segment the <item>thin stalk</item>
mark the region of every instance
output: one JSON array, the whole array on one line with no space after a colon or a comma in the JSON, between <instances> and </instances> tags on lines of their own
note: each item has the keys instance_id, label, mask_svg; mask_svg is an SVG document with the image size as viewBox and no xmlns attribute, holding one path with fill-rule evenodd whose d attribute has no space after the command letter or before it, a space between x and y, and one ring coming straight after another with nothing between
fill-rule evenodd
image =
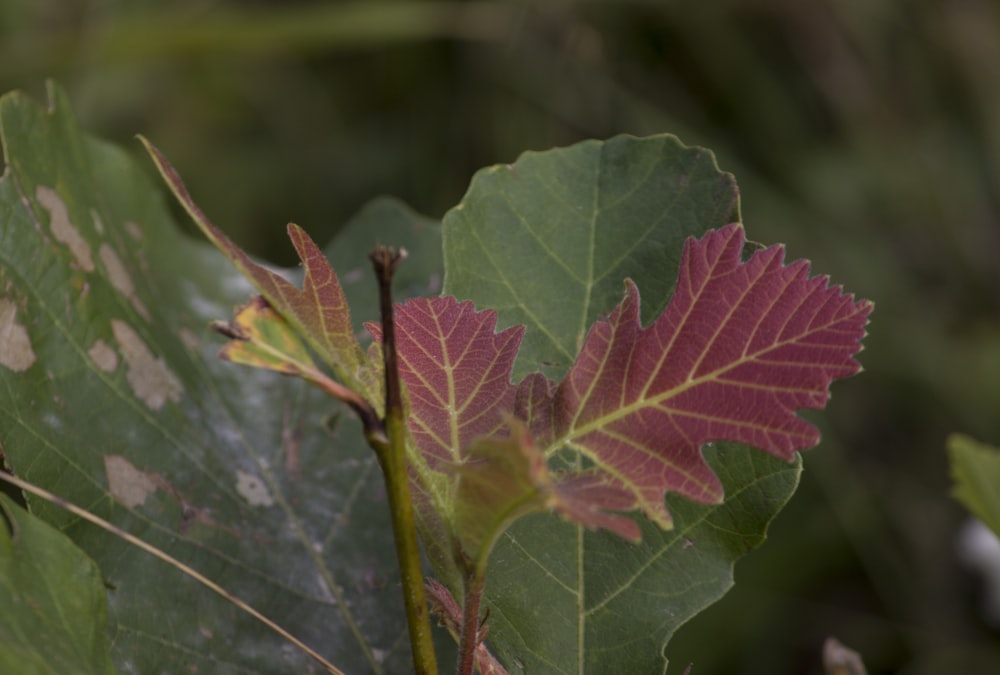
<instances>
[{"instance_id":1,"label":"thin stalk","mask_svg":"<svg viewBox=\"0 0 1000 675\"><path fill-rule=\"evenodd\" d=\"M398 560L400 569L414 668L417 675L437 675L438 671L433 644L413 508L406 457L406 413L403 403L395 341L391 284L395 267L405 256L405 252L395 253L389 248L378 246L370 255L379 282L386 395L385 408L385 429L387 442L373 444L382 468L387 490Z\"/></svg>"},{"instance_id":2,"label":"thin stalk","mask_svg":"<svg viewBox=\"0 0 1000 675\"><path fill-rule=\"evenodd\" d=\"M475 652L481 641L481 629L479 613L485 578L479 571L475 570L467 575L464 584L463 613L463 620L461 630L459 657L457 671L457 675L473 675L475 664Z\"/></svg>"}]
</instances>

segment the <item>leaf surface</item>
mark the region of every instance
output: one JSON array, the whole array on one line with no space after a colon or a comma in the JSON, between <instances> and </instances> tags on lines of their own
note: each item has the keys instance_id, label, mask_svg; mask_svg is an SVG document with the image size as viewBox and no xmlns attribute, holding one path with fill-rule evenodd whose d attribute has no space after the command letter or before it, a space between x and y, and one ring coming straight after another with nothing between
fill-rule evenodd
<instances>
[{"instance_id":1,"label":"leaf surface","mask_svg":"<svg viewBox=\"0 0 1000 675\"><path fill-rule=\"evenodd\" d=\"M396 307L395 318L401 377L406 384L410 407L409 428L419 451L428 461L431 469L440 471L443 464L461 461L463 452L477 439L495 436L505 425L505 415L513 412L515 388L510 381L510 374L524 331L520 326L495 333L496 313L489 310L478 312L470 301L461 303L450 297L412 299ZM378 339L382 339L379 325L369 324L368 329Z\"/></svg>"},{"instance_id":2,"label":"leaf surface","mask_svg":"<svg viewBox=\"0 0 1000 675\"><path fill-rule=\"evenodd\" d=\"M444 292L498 311L501 326L526 325L525 343L514 372L516 381L537 369L552 377L562 375L575 359L590 325L620 300L622 280L629 277L648 295L642 318L647 322L663 312L676 277L676 268L684 238L739 220L738 193L734 177L719 171L713 155L705 149L683 147L674 136L664 135L641 139L623 135L606 141L589 141L554 151L524 153L514 164L486 168L477 173L461 203L446 214L443 223L445 266Z\"/></svg>"},{"instance_id":3,"label":"leaf surface","mask_svg":"<svg viewBox=\"0 0 1000 675\"><path fill-rule=\"evenodd\" d=\"M297 379L233 365L216 357L224 341L208 327L257 293L217 250L184 237L169 218L164 195L130 154L82 135L61 91L54 88L48 110L17 93L0 100L0 124L8 170L0 183L0 324L16 345L0 363L0 440L10 464L19 475L95 512L201 571L315 648L347 673L396 672L408 668L409 657L384 490L376 462L348 408ZM309 659L249 617L159 561L45 503L28 500L36 515L62 529L98 563L107 582L112 655L121 672L317 673ZM409 216L390 206L363 214L344 231L345 238L380 237L383 221L393 233Z\"/></svg>"},{"instance_id":4,"label":"leaf surface","mask_svg":"<svg viewBox=\"0 0 1000 675\"><path fill-rule=\"evenodd\" d=\"M66 536L19 507L6 495L0 493L0 608L0 672L12 674L23 673L109 674L115 672L110 656L105 591L99 570L92 560Z\"/></svg>"}]
</instances>

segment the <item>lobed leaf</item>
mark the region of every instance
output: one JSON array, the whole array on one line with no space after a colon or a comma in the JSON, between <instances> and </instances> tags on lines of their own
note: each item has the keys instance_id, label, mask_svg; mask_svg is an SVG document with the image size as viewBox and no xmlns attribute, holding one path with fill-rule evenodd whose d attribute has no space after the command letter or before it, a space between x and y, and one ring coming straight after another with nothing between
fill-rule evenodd
<instances>
[{"instance_id":1,"label":"lobed leaf","mask_svg":"<svg viewBox=\"0 0 1000 675\"><path fill-rule=\"evenodd\" d=\"M514 360L524 332L522 326L495 332L496 314L491 310L476 311L472 304L448 297L416 298L395 307L400 376L406 387L410 406L409 429L417 452L416 471L424 478L414 486L426 542L431 551L442 545L440 538L457 537L465 554L483 564L496 537L515 519L528 513L550 509L589 528L608 528L634 541L639 533L633 521L604 512L608 509L632 508L623 490L594 473L575 475L549 474L544 458L524 426L512 418L517 388L510 381ZM377 341L381 340L381 328L375 323L367 327ZM429 475L428 471L457 477L457 481ZM450 527L438 522L443 515ZM450 578L439 566L438 574ZM445 555L431 553L435 560Z\"/></svg>"},{"instance_id":2,"label":"lobed leaf","mask_svg":"<svg viewBox=\"0 0 1000 675\"><path fill-rule=\"evenodd\" d=\"M495 333L496 313L489 310L477 312L471 302L460 303L451 297L413 298L395 309L395 320L401 377L406 385L410 406L409 427L417 447L433 469L440 470L442 464L461 461L464 452L476 439L494 437L505 425L505 415L513 410L515 388L510 381L510 374L524 331L522 326ZM381 340L381 328L375 324L368 324L367 328L377 340Z\"/></svg>"},{"instance_id":3,"label":"lobed leaf","mask_svg":"<svg viewBox=\"0 0 1000 675\"><path fill-rule=\"evenodd\" d=\"M568 444L632 492L640 509L663 528L671 526L663 495L669 490L703 503L721 503L723 486L700 454L703 444L725 440L752 445L789 461L794 452L817 444L819 430L796 415L796 410L823 408L829 396L830 381L861 370L853 356L858 352L872 304L846 295L825 276L808 277L809 265L802 260L785 266L780 245L757 251L745 262L740 258L745 243L742 226L734 224L685 243L676 290L666 311L646 329L640 323L638 289L629 281L622 303L591 328L578 357L564 380L549 398L533 402L531 425L551 453Z\"/></svg>"}]
</instances>

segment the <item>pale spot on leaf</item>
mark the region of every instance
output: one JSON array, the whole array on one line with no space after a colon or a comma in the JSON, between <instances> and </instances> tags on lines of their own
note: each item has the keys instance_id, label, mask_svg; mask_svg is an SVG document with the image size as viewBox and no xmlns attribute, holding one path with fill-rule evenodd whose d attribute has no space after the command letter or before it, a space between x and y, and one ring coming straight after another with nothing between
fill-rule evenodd
<instances>
[{"instance_id":1,"label":"pale spot on leaf","mask_svg":"<svg viewBox=\"0 0 1000 675\"><path fill-rule=\"evenodd\" d=\"M123 457L115 455L107 455L104 460L109 492L118 500L126 506L132 508L143 505L150 494L154 493L157 488L156 482L147 474L138 469Z\"/></svg>"},{"instance_id":2,"label":"pale spot on leaf","mask_svg":"<svg viewBox=\"0 0 1000 675\"><path fill-rule=\"evenodd\" d=\"M236 491L252 506L273 506L274 500L266 486L257 476L238 469Z\"/></svg>"},{"instance_id":3,"label":"pale spot on leaf","mask_svg":"<svg viewBox=\"0 0 1000 675\"><path fill-rule=\"evenodd\" d=\"M17 307L13 301L7 298L0 298L0 364L16 372L22 372L31 366L37 359L32 347L26 328L17 322Z\"/></svg>"},{"instance_id":4,"label":"pale spot on leaf","mask_svg":"<svg viewBox=\"0 0 1000 675\"><path fill-rule=\"evenodd\" d=\"M148 311L136 295L132 279L124 265L113 248L105 243L100 246L99 255L113 287L123 295L127 297L140 315L149 320L150 316Z\"/></svg>"},{"instance_id":5,"label":"pale spot on leaf","mask_svg":"<svg viewBox=\"0 0 1000 675\"><path fill-rule=\"evenodd\" d=\"M187 328L181 327L178 332L181 339L185 346L194 351L198 350L200 346L200 340L194 332Z\"/></svg>"},{"instance_id":6,"label":"pale spot on leaf","mask_svg":"<svg viewBox=\"0 0 1000 675\"><path fill-rule=\"evenodd\" d=\"M95 269L89 244L82 237L77 229L70 221L67 209L63 201L57 192L51 188L43 186L36 186L36 197L40 205L50 212L50 228L55 239L67 246L82 269L89 272Z\"/></svg>"},{"instance_id":7,"label":"pale spot on leaf","mask_svg":"<svg viewBox=\"0 0 1000 675\"><path fill-rule=\"evenodd\" d=\"M105 230L103 222L99 214L95 209L91 209L91 217L93 221L95 229L99 235L103 235Z\"/></svg>"},{"instance_id":8,"label":"pale spot on leaf","mask_svg":"<svg viewBox=\"0 0 1000 675\"><path fill-rule=\"evenodd\" d=\"M104 372L112 372L117 368L118 362L118 357L114 349L102 340L97 339L88 351L88 355L97 367Z\"/></svg>"},{"instance_id":9,"label":"pale spot on leaf","mask_svg":"<svg viewBox=\"0 0 1000 675\"><path fill-rule=\"evenodd\" d=\"M126 378L134 393L152 410L158 410L168 401L178 402L183 392L181 383L163 359L154 356L138 334L125 322L113 318L111 322L113 332L120 347L120 351L128 367Z\"/></svg>"},{"instance_id":10,"label":"pale spot on leaf","mask_svg":"<svg viewBox=\"0 0 1000 675\"><path fill-rule=\"evenodd\" d=\"M130 221L125 223L125 228L128 233L131 237L137 241L142 240L143 236L142 230L139 225Z\"/></svg>"}]
</instances>

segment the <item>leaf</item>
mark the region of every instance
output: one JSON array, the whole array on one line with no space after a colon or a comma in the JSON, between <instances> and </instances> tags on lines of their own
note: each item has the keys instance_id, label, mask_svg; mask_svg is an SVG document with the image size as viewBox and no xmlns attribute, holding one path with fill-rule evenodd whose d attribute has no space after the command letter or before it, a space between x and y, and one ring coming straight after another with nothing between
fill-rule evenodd
<instances>
[{"instance_id":1,"label":"leaf","mask_svg":"<svg viewBox=\"0 0 1000 675\"><path fill-rule=\"evenodd\" d=\"M733 176L720 172L711 153L701 148L684 148L674 136L664 135L643 139L621 136L605 141L589 141L554 151L525 153L512 165L500 165L478 171L461 203L446 214L443 223L445 267L444 293L474 301L477 307L497 309L501 326L526 325L526 338L513 375L517 380L538 369L551 377L563 374L574 361L590 325L620 299L622 281L628 277L648 294L643 319L648 322L663 311L676 278L676 267L684 238L739 220L738 193Z\"/></svg>"},{"instance_id":2,"label":"leaf","mask_svg":"<svg viewBox=\"0 0 1000 675\"><path fill-rule=\"evenodd\" d=\"M603 477L594 472L576 473L565 476L550 473L543 455L534 443L526 427L516 419L510 419L510 432L505 439L487 438L478 440L469 447L463 462L454 465L452 470L458 477L451 520L464 551L480 558L477 565L485 570L486 559L496 539L516 520L531 513L551 510L572 521L593 529L607 529L633 542L639 541L639 529L635 522L627 517L608 514L602 510L629 510L632 502L626 492L609 485Z\"/></svg>"},{"instance_id":3,"label":"leaf","mask_svg":"<svg viewBox=\"0 0 1000 675\"><path fill-rule=\"evenodd\" d=\"M971 512L1000 536L1000 449L961 434L952 434L947 441L952 477L954 483L952 495L968 508Z\"/></svg>"},{"instance_id":4,"label":"leaf","mask_svg":"<svg viewBox=\"0 0 1000 675\"><path fill-rule=\"evenodd\" d=\"M218 582L351 673L396 672L408 668L409 656L383 485L376 463L350 410L305 383L270 372L236 367L215 357L222 342L208 327L256 293L213 247L184 238L169 218L164 197L128 153L82 135L61 90L53 88L48 110L17 93L0 99L0 125L8 167L0 183L0 292L5 328L20 336L15 360L0 363L0 436L8 462L21 476L83 506L168 552ZM28 498L37 516L63 530L98 563L107 582L112 657L122 672L316 672L313 663L266 628L162 563L44 502ZM380 237L379 211L349 226Z\"/></svg>"},{"instance_id":5,"label":"leaf","mask_svg":"<svg viewBox=\"0 0 1000 675\"><path fill-rule=\"evenodd\" d=\"M671 135L641 139L625 136L524 156L512 165L495 167L478 172L461 204L444 217L445 292L496 310L500 327L523 323L527 328L514 372L515 379L537 370L544 372L521 383L519 411L539 417L557 381L574 361L590 326L621 300L621 281L629 277L644 294L641 320L648 323L663 312L675 287L683 240L738 220L738 194L733 176L720 172L708 150L684 147ZM491 610L489 643L511 672L663 672L663 649L678 627L720 597L731 586L733 563L763 540L768 523L794 492L801 466L742 446L719 442L703 453L725 490L726 502L705 506L668 493L666 501L675 529L668 531L641 519L642 543L634 546L606 533L592 533L548 516L531 516L513 525L501 538L491 558L486 603ZM553 458L571 470L580 467L572 454Z\"/></svg>"},{"instance_id":6,"label":"leaf","mask_svg":"<svg viewBox=\"0 0 1000 675\"><path fill-rule=\"evenodd\" d=\"M490 608L488 645L512 673L630 673L665 672L664 648L670 637L685 622L722 597L733 584L733 562L761 544L770 518L784 506L797 485L801 466L798 458L791 465L767 454L728 444L716 444L704 453L726 488L727 500L721 505L703 505L669 493L666 499L675 527L667 532L645 519L638 519L642 541L634 545L610 534L575 528L551 516L532 515L514 524L502 537L490 560L485 606Z\"/></svg>"},{"instance_id":7,"label":"leaf","mask_svg":"<svg viewBox=\"0 0 1000 675\"><path fill-rule=\"evenodd\" d=\"M857 374L861 367L853 357L860 349L872 303L850 297L823 276L808 278L809 266L804 260L783 266L783 246L756 251L746 262L740 261L744 243L743 228L736 223L686 243L680 266L678 284L667 310L646 329L639 322L639 290L629 281L624 301L590 330L579 355L566 377L547 401L533 403L532 424L550 453L568 444L633 493L637 506L660 527L670 528L670 517L664 505L664 492L670 491L704 503L721 503L724 489L700 454L703 444L717 441L742 442L790 461L794 451L813 447L819 440L819 430L795 414L800 409L820 409L827 403L831 379Z\"/></svg>"},{"instance_id":8,"label":"leaf","mask_svg":"<svg viewBox=\"0 0 1000 675\"><path fill-rule=\"evenodd\" d=\"M311 357L295 332L281 316L273 310L262 296L257 296L236 312L234 320L228 323L219 323L214 326L217 331L233 339L220 350L219 357L231 362L275 371L284 374L304 377L317 369Z\"/></svg>"},{"instance_id":9,"label":"leaf","mask_svg":"<svg viewBox=\"0 0 1000 675\"><path fill-rule=\"evenodd\" d=\"M410 407L408 426L417 448L433 470L441 471L444 465L463 460L462 454L476 439L494 437L505 425L505 415L513 411L515 388L510 382L510 371L524 332L519 326L495 334L496 313L489 310L477 312L471 302L460 303L449 297L411 299L395 309L400 376L406 385ZM377 341L381 339L381 328L374 323L367 328Z\"/></svg>"},{"instance_id":10,"label":"leaf","mask_svg":"<svg viewBox=\"0 0 1000 675\"><path fill-rule=\"evenodd\" d=\"M256 296L238 311L231 322L216 321L212 323L214 330L232 339L219 351L219 357L228 361L299 377L321 389L335 398L347 404L360 415L363 420L375 420L375 413L371 405L356 392L331 379L317 367L297 334L283 317L276 312L262 296Z\"/></svg>"},{"instance_id":11,"label":"leaf","mask_svg":"<svg viewBox=\"0 0 1000 675\"><path fill-rule=\"evenodd\" d=\"M0 608L0 671L13 675L20 673L115 673L109 650L105 593L99 570L92 560L61 533L19 507L6 495L0 494Z\"/></svg>"},{"instance_id":12,"label":"leaf","mask_svg":"<svg viewBox=\"0 0 1000 675\"><path fill-rule=\"evenodd\" d=\"M375 406L381 405L381 397L371 384L374 380L363 373L368 368L365 357L354 335L349 308L338 278L321 251L304 230L295 224L288 224L288 234L304 266L305 274L301 290L280 274L255 262L210 221L194 202L178 174L159 150L141 138L160 172L175 195L204 234L255 286L268 301L310 344L343 382L353 390L365 393L368 401Z\"/></svg>"}]
</instances>

